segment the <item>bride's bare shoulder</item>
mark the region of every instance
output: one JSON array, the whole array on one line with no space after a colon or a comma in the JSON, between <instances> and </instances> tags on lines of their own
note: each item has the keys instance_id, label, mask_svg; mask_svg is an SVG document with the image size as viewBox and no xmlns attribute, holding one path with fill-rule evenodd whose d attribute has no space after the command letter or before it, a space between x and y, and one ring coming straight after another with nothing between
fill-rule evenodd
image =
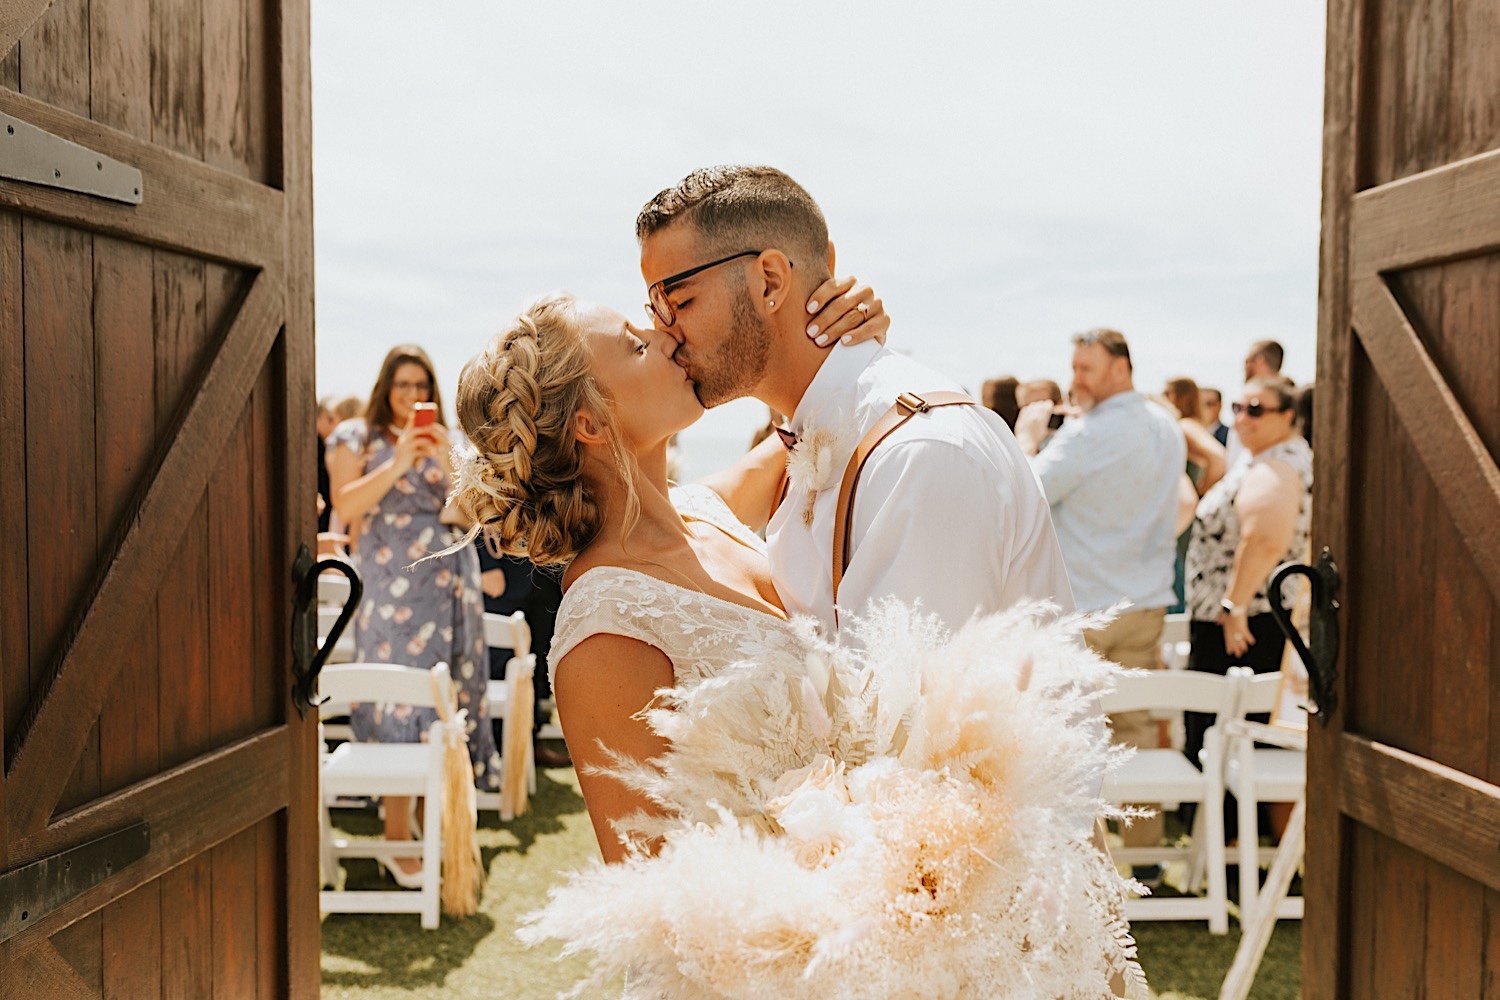
<instances>
[{"instance_id":1,"label":"bride's bare shoulder","mask_svg":"<svg viewBox=\"0 0 1500 1000\"><path fill-rule=\"evenodd\" d=\"M591 570L606 567L619 567L621 563L620 554L606 551L604 546L593 545L578 554L570 563L561 578L561 586L565 592L570 589L577 580Z\"/></svg>"}]
</instances>

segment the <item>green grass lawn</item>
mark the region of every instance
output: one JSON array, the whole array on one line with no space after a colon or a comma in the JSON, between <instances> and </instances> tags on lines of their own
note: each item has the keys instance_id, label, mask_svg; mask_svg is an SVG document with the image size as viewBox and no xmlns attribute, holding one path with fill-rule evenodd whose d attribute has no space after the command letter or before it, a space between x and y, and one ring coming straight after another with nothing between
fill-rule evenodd
<instances>
[{"instance_id":1,"label":"green grass lawn","mask_svg":"<svg viewBox=\"0 0 1500 1000\"><path fill-rule=\"evenodd\" d=\"M487 878L480 914L466 920L445 918L437 931L421 931L416 915L334 914L323 919L322 995L335 1000L383 1000L387 998L436 997L544 1000L571 986L581 972L582 961L558 962L556 949L526 949L512 934L519 916L541 905L556 871L575 868L597 854L594 838L572 770L541 771L531 813L514 822L501 825L492 813L482 815L479 836ZM1238 929L1232 920L1230 935L1216 938L1200 923L1143 923L1135 926L1143 965L1159 1000L1213 1000L1238 944ZM1277 928L1251 996L1257 1000L1293 1000L1300 995L1300 923L1284 922ZM347 861L349 888L381 888L381 877L373 862ZM335 823L357 835L377 835L379 827L372 813L335 812Z\"/></svg>"}]
</instances>

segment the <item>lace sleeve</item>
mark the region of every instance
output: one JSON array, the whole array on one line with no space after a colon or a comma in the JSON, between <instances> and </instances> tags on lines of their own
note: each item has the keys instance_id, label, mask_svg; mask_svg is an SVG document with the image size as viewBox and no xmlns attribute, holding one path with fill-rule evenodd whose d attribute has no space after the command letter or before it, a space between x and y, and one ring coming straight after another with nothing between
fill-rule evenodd
<instances>
[{"instance_id":1,"label":"lace sleeve","mask_svg":"<svg viewBox=\"0 0 1500 1000\"><path fill-rule=\"evenodd\" d=\"M549 682L555 679L556 667L569 652L586 639L597 634L611 634L635 639L657 648L670 657L660 635L662 608L658 607L653 592L633 573L608 567L599 567L582 574L567 591L559 607L548 663Z\"/></svg>"}]
</instances>

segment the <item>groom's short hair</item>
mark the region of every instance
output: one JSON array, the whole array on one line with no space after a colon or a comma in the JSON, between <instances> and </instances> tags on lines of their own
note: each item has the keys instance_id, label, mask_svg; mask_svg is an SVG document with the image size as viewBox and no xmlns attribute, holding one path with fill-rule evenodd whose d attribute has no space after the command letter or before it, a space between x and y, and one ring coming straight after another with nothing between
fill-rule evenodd
<instances>
[{"instance_id":1,"label":"groom's short hair","mask_svg":"<svg viewBox=\"0 0 1500 1000\"><path fill-rule=\"evenodd\" d=\"M698 231L708 254L777 248L805 267L817 268L825 262L828 242L827 224L821 210L807 191L785 173L769 166L719 166L695 170L673 186L658 193L641 209L636 221L636 235L640 242L679 222L690 222Z\"/></svg>"}]
</instances>

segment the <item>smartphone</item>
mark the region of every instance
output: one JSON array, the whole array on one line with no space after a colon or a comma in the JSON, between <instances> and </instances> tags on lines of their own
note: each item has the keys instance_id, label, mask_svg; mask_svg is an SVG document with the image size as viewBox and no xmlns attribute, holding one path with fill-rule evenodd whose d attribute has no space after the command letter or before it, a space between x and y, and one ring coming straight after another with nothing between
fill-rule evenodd
<instances>
[{"instance_id":1,"label":"smartphone","mask_svg":"<svg viewBox=\"0 0 1500 1000\"><path fill-rule=\"evenodd\" d=\"M421 428L435 424L437 416L437 404L430 402L419 402L412 405L414 410L412 424L413 428Z\"/></svg>"},{"instance_id":2,"label":"smartphone","mask_svg":"<svg viewBox=\"0 0 1500 1000\"><path fill-rule=\"evenodd\" d=\"M1051 430L1058 430L1062 425L1065 418L1064 414L1055 412L1049 416L1047 427Z\"/></svg>"}]
</instances>

